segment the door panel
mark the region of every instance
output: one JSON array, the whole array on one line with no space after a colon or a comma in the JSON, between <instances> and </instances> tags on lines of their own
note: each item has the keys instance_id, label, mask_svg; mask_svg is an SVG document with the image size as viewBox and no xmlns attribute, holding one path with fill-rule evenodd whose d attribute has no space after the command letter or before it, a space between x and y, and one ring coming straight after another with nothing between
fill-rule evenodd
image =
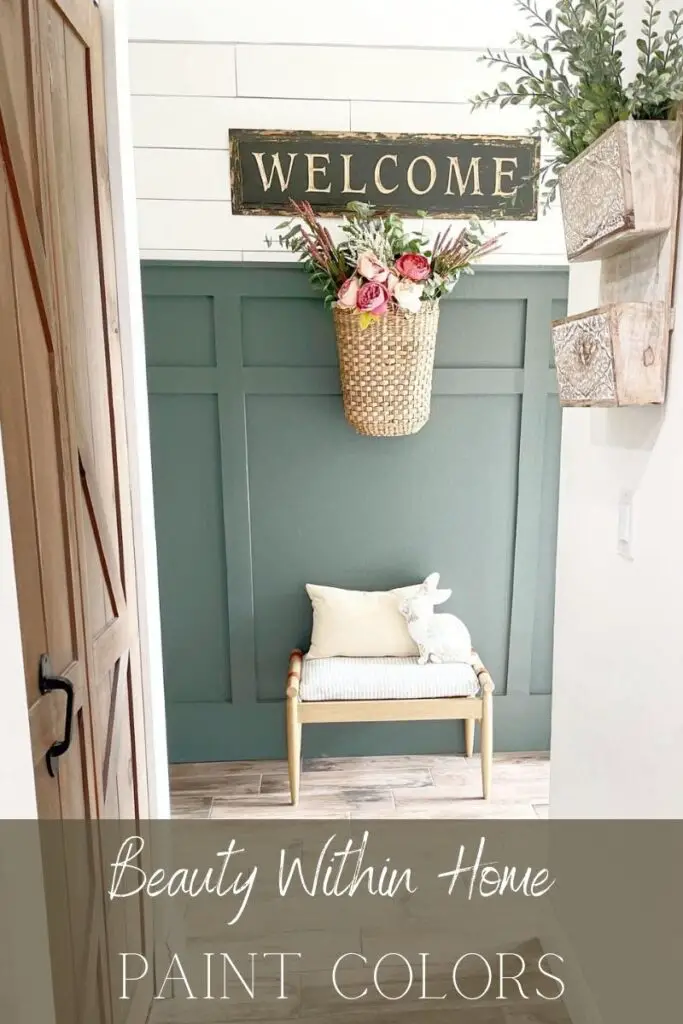
<instances>
[{"instance_id":1,"label":"door panel","mask_svg":"<svg viewBox=\"0 0 683 1024\"><path fill-rule=\"evenodd\" d=\"M144 1020L152 990L141 987L137 1001L126 1005L112 998L109 970L117 949L151 950L152 934L141 903L130 900L113 912L103 901L103 843L96 822L100 817L135 820L147 814L148 803L129 484L106 151L99 12L91 0L7 0L0 8L0 243L0 415L7 457L7 477L39 811L41 818L55 819L60 838L56 844L53 835L45 856L58 1024ZM52 671L74 686L72 742L51 775L46 752L65 735L66 705L64 693L42 691L37 668L43 654L49 655ZM94 828L75 828L67 824L69 819L92 821Z\"/></svg>"},{"instance_id":2,"label":"door panel","mask_svg":"<svg viewBox=\"0 0 683 1024\"><path fill-rule=\"evenodd\" d=\"M2 166L2 192L4 196L0 226L0 248L5 272L0 283L2 323L7 333L2 346L2 382L0 411L7 451L7 479L14 546L32 740L40 815L52 819L88 819L96 816L86 678L85 637L81 608L73 497L72 461L58 396L63 393L57 363L41 325L15 213L6 185L6 167ZM45 861L48 884L48 901L57 957L55 998L59 1020L79 1020L90 992L76 970L89 946L103 962L107 952L103 932L93 930L92 907L99 898L101 869L95 852L88 849L92 833L65 828L62 836L63 856L56 858L54 837ZM50 777L45 756L49 747L64 734L65 702L61 694L42 695L38 686L38 662L42 653L48 653L55 673L65 677L74 687L73 742L55 778Z\"/></svg>"},{"instance_id":3,"label":"door panel","mask_svg":"<svg viewBox=\"0 0 683 1024\"><path fill-rule=\"evenodd\" d=\"M36 107L37 89L34 82L34 63L31 52L35 37L30 30L35 7L20 0L5 0L0 5L0 38L10 40L12 45L6 47L7 77L10 84L18 125L20 146L27 171L27 181L39 221L42 227L42 207L40 189Z\"/></svg>"}]
</instances>

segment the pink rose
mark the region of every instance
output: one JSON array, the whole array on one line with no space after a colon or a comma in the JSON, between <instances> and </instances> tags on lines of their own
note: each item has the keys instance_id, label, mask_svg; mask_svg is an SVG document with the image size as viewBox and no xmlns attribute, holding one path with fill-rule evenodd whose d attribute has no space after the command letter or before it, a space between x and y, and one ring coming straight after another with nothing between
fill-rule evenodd
<instances>
[{"instance_id":1,"label":"pink rose","mask_svg":"<svg viewBox=\"0 0 683 1024\"><path fill-rule=\"evenodd\" d=\"M344 308L355 309L356 307L360 283L357 277L350 277L340 287L337 296L337 303Z\"/></svg>"},{"instance_id":2,"label":"pink rose","mask_svg":"<svg viewBox=\"0 0 683 1024\"><path fill-rule=\"evenodd\" d=\"M357 309L363 312L369 312L377 316L383 315L386 311L390 296L388 291L384 284L376 281L368 281L359 288L357 298Z\"/></svg>"},{"instance_id":3,"label":"pink rose","mask_svg":"<svg viewBox=\"0 0 683 1024\"><path fill-rule=\"evenodd\" d=\"M367 251L360 254L358 258L357 266L358 273L368 281L377 281L381 283L385 282L389 273L388 269L371 251Z\"/></svg>"},{"instance_id":4,"label":"pink rose","mask_svg":"<svg viewBox=\"0 0 683 1024\"><path fill-rule=\"evenodd\" d=\"M412 281L418 282L426 280L431 275L431 266L429 261L424 255L417 253L405 253L397 259L395 266L400 275Z\"/></svg>"}]
</instances>

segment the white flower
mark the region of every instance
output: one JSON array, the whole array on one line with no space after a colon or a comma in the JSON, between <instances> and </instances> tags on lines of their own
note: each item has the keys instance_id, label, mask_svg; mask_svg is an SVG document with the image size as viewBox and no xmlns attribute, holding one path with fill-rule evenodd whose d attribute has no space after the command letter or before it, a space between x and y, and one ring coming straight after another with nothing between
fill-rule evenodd
<instances>
[{"instance_id":1,"label":"white flower","mask_svg":"<svg viewBox=\"0 0 683 1024\"><path fill-rule=\"evenodd\" d=\"M386 286L391 296L392 295L396 286L400 279L399 275L394 271L396 270L390 269L388 275L386 282Z\"/></svg>"},{"instance_id":2,"label":"white flower","mask_svg":"<svg viewBox=\"0 0 683 1024\"><path fill-rule=\"evenodd\" d=\"M420 309L421 299L424 287L422 283L413 282L407 279L401 279L394 287L393 297L401 309L405 309L413 313L418 313Z\"/></svg>"}]
</instances>

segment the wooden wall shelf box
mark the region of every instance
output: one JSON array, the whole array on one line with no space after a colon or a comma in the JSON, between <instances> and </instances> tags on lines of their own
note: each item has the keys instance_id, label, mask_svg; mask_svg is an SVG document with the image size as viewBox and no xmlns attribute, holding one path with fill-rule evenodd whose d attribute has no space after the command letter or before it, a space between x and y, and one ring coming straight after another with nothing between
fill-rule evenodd
<instances>
[{"instance_id":1,"label":"wooden wall shelf box","mask_svg":"<svg viewBox=\"0 0 683 1024\"><path fill-rule=\"evenodd\" d=\"M671 121L622 121L612 127L560 173L560 192L566 244L569 262L600 261L599 307L553 322L552 331L561 406L615 406L661 404L665 399L669 344L673 320L673 290L680 203L681 117Z\"/></svg>"},{"instance_id":2,"label":"wooden wall shelf box","mask_svg":"<svg viewBox=\"0 0 683 1024\"><path fill-rule=\"evenodd\" d=\"M669 327L667 309L663 303L623 302L597 308L553 323L553 337L560 403L565 406L615 406L660 403L664 401Z\"/></svg>"},{"instance_id":3,"label":"wooden wall shelf box","mask_svg":"<svg viewBox=\"0 0 683 1024\"><path fill-rule=\"evenodd\" d=\"M560 194L568 259L572 262L600 260L612 255L624 252L643 241L668 231L674 218L678 174L680 129L677 121L623 121L613 126L559 174Z\"/></svg>"}]
</instances>

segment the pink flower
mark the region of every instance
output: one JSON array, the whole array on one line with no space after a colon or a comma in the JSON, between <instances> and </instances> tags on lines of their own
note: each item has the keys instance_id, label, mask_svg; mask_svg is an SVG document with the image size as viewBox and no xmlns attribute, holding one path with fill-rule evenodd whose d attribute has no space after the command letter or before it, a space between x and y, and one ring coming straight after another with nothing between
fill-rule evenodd
<instances>
[{"instance_id":1,"label":"pink flower","mask_svg":"<svg viewBox=\"0 0 683 1024\"><path fill-rule=\"evenodd\" d=\"M386 311L390 296L388 291L384 284L376 281L368 281L359 288L357 298L357 309L363 312L369 312L377 316L383 315Z\"/></svg>"},{"instance_id":2,"label":"pink flower","mask_svg":"<svg viewBox=\"0 0 683 1024\"><path fill-rule=\"evenodd\" d=\"M360 254L358 258L357 265L358 273L369 281L377 281L381 283L385 282L389 273L388 269L371 251L367 251Z\"/></svg>"},{"instance_id":3,"label":"pink flower","mask_svg":"<svg viewBox=\"0 0 683 1024\"><path fill-rule=\"evenodd\" d=\"M355 309L360 285L358 278L352 277L345 280L340 287L337 296L337 303L344 308Z\"/></svg>"},{"instance_id":4,"label":"pink flower","mask_svg":"<svg viewBox=\"0 0 683 1024\"><path fill-rule=\"evenodd\" d=\"M431 271L431 266L429 260L423 255L419 253L405 253L397 259L395 266L401 276L415 282L423 281L430 277Z\"/></svg>"}]
</instances>

